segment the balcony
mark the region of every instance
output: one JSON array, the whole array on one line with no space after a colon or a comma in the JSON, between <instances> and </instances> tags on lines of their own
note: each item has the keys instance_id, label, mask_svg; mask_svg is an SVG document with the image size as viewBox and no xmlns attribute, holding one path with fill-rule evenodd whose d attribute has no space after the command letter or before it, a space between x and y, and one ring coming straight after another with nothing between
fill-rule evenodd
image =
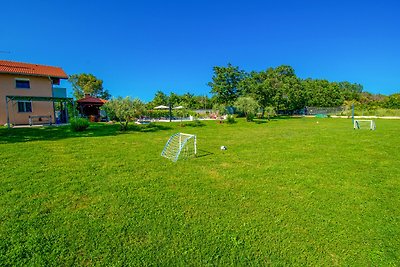
<instances>
[{"instance_id":1,"label":"balcony","mask_svg":"<svg viewBox=\"0 0 400 267\"><path fill-rule=\"evenodd\" d=\"M65 88L53 87L52 90L52 95L53 97L66 98L67 96L67 89Z\"/></svg>"}]
</instances>

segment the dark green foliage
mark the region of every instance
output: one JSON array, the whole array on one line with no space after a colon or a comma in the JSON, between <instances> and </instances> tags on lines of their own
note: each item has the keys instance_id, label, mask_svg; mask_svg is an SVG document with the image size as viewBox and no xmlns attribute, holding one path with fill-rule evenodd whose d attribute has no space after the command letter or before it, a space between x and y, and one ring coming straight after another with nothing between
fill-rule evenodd
<instances>
[{"instance_id":1,"label":"dark green foliage","mask_svg":"<svg viewBox=\"0 0 400 267\"><path fill-rule=\"evenodd\" d=\"M179 106L181 101L181 97L177 94L173 92L171 93L170 94L168 98L170 104L171 102L171 105L172 107Z\"/></svg>"},{"instance_id":2,"label":"dark green foliage","mask_svg":"<svg viewBox=\"0 0 400 267\"><path fill-rule=\"evenodd\" d=\"M254 113L249 113L246 115L246 119L248 122L252 122L253 121L255 117Z\"/></svg>"},{"instance_id":3,"label":"dark green foliage","mask_svg":"<svg viewBox=\"0 0 400 267\"><path fill-rule=\"evenodd\" d=\"M344 82L339 82L338 85L341 91L343 96L346 101L357 100L359 100L360 96L360 95L363 91L363 86L360 84L353 84L346 81Z\"/></svg>"},{"instance_id":4,"label":"dark green foliage","mask_svg":"<svg viewBox=\"0 0 400 267\"><path fill-rule=\"evenodd\" d=\"M168 97L165 93L161 91L157 91L153 99L149 104L150 104L148 108L149 109L151 109L157 106L164 105L168 105L169 101Z\"/></svg>"},{"instance_id":5,"label":"dark green foliage","mask_svg":"<svg viewBox=\"0 0 400 267\"><path fill-rule=\"evenodd\" d=\"M250 97L240 97L235 101L234 105L236 109L244 114L247 120L247 121L251 121L254 119L255 115L256 114L259 107L258 103L252 98Z\"/></svg>"},{"instance_id":6,"label":"dark green foliage","mask_svg":"<svg viewBox=\"0 0 400 267\"><path fill-rule=\"evenodd\" d=\"M394 94L390 96L389 97L386 101L385 103L385 107L391 109L400 109L400 93L396 94Z\"/></svg>"},{"instance_id":7,"label":"dark green foliage","mask_svg":"<svg viewBox=\"0 0 400 267\"><path fill-rule=\"evenodd\" d=\"M236 123L235 117L232 115L228 115L227 118L226 122L229 124L232 124Z\"/></svg>"},{"instance_id":8,"label":"dark green foliage","mask_svg":"<svg viewBox=\"0 0 400 267\"><path fill-rule=\"evenodd\" d=\"M218 103L222 103L226 106L232 104L235 100L241 96L251 97L256 100L260 107L264 116L266 107L274 107L275 111L283 111L288 114L294 111L298 111L302 109L306 106L329 107L335 107L343 105L347 102L351 101L360 104L362 100L363 89L362 85L348 82L332 82L325 80L312 79L310 78L303 80L297 77L293 68L287 65L282 65L275 68L269 68L265 71L257 72L253 71L248 74L229 63L227 67L213 67L214 73L212 80L209 84ZM383 106L382 102L381 100L379 106ZM391 102L387 105L392 106ZM375 99L375 103L379 100Z\"/></svg>"},{"instance_id":9,"label":"dark green foliage","mask_svg":"<svg viewBox=\"0 0 400 267\"><path fill-rule=\"evenodd\" d=\"M304 89L305 95L305 106L328 107L335 107L343 105L345 99L345 95L347 95L347 91L343 91L338 83L333 83L326 80L319 80L307 79L302 81L302 85Z\"/></svg>"},{"instance_id":10,"label":"dark green foliage","mask_svg":"<svg viewBox=\"0 0 400 267\"><path fill-rule=\"evenodd\" d=\"M187 109L211 109L213 105L213 101L206 95L196 96L188 92L182 95L179 95L175 93L171 93L169 97L161 91L157 91L152 101L146 104L147 110L153 110L155 106L163 105L168 106L170 102L172 107L178 106L182 106Z\"/></svg>"},{"instance_id":11,"label":"dark green foliage","mask_svg":"<svg viewBox=\"0 0 400 267\"><path fill-rule=\"evenodd\" d=\"M74 118L70 120L70 126L72 131L76 132L80 132L84 131L88 128L90 124L88 120L84 118Z\"/></svg>"},{"instance_id":12,"label":"dark green foliage","mask_svg":"<svg viewBox=\"0 0 400 267\"><path fill-rule=\"evenodd\" d=\"M68 80L72 85L74 95L75 99L79 99L83 98L86 93L94 97L102 98L108 100L111 96L107 89L103 89L103 80L99 79L92 74L81 73L83 74L75 74L70 76Z\"/></svg>"},{"instance_id":13,"label":"dark green foliage","mask_svg":"<svg viewBox=\"0 0 400 267\"><path fill-rule=\"evenodd\" d=\"M305 101L305 94L299 78L295 74L294 70L291 66L283 65L276 68L270 68L265 71L257 72L253 71L246 78L241 81L239 86L246 95L250 96L256 100L263 111L263 115L266 107L271 106L275 107L276 110L296 110L304 107Z\"/></svg>"},{"instance_id":14,"label":"dark green foliage","mask_svg":"<svg viewBox=\"0 0 400 267\"><path fill-rule=\"evenodd\" d=\"M223 104L227 106L233 104L239 96L241 96L243 92L239 86L239 83L248 75L244 71L239 69L239 67L234 66L229 63L227 67L223 67L217 66L213 67L214 73L212 77L212 82L207 83L211 88L211 92L216 95L216 99L219 104Z\"/></svg>"},{"instance_id":15,"label":"dark green foliage","mask_svg":"<svg viewBox=\"0 0 400 267\"><path fill-rule=\"evenodd\" d=\"M117 120L120 124L120 128L122 132L128 129L128 124L142 115L145 109L144 103L138 99L132 99L129 97L121 98L123 97L114 98L109 101L103 106L109 116L113 120Z\"/></svg>"}]
</instances>

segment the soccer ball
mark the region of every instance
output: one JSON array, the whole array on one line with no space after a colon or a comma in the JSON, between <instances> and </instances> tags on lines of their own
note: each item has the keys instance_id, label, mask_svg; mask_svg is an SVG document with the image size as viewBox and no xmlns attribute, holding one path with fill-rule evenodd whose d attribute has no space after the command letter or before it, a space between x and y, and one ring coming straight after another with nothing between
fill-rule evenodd
<instances>
[{"instance_id":1,"label":"soccer ball","mask_svg":"<svg viewBox=\"0 0 400 267\"><path fill-rule=\"evenodd\" d=\"M221 146L220 149L223 150L227 150L227 147L225 146Z\"/></svg>"}]
</instances>

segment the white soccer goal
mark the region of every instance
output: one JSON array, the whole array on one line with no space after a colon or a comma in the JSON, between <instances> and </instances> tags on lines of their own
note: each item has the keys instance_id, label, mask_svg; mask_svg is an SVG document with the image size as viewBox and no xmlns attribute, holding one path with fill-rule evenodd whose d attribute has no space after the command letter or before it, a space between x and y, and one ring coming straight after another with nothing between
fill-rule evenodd
<instances>
[{"instance_id":1,"label":"white soccer goal","mask_svg":"<svg viewBox=\"0 0 400 267\"><path fill-rule=\"evenodd\" d=\"M165 157L175 162L179 159L183 159L193 157L197 154L196 135L181 133L176 133L170 137L165 146L161 154L161 156Z\"/></svg>"},{"instance_id":2,"label":"white soccer goal","mask_svg":"<svg viewBox=\"0 0 400 267\"><path fill-rule=\"evenodd\" d=\"M354 129L367 129L374 130L376 129L376 125L374 121L372 120L354 120Z\"/></svg>"}]
</instances>

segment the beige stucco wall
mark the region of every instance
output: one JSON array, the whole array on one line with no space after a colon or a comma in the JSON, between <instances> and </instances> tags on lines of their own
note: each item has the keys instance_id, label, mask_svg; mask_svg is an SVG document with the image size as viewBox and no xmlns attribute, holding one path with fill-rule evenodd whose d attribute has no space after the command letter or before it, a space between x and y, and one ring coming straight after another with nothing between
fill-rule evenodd
<instances>
[{"instance_id":1,"label":"beige stucco wall","mask_svg":"<svg viewBox=\"0 0 400 267\"><path fill-rule=\"evenodd\" d=\"M0 125L7 123L6 106L6 95L17 96L45 96L52 97L52 88L51 81L46 77L41 77L18 75L0 74ZM29 116L47 116L51 115L54 123L54 115L53 104L52 102L32 101L32 112L26 113L19 113L17 101L11 101L8 103L10 123L15 124L28 124L29 120ZM16 88L15 83L15 79L29 79L30 83L30 89L24 89Z\"/></svg>"}]
</instances>

